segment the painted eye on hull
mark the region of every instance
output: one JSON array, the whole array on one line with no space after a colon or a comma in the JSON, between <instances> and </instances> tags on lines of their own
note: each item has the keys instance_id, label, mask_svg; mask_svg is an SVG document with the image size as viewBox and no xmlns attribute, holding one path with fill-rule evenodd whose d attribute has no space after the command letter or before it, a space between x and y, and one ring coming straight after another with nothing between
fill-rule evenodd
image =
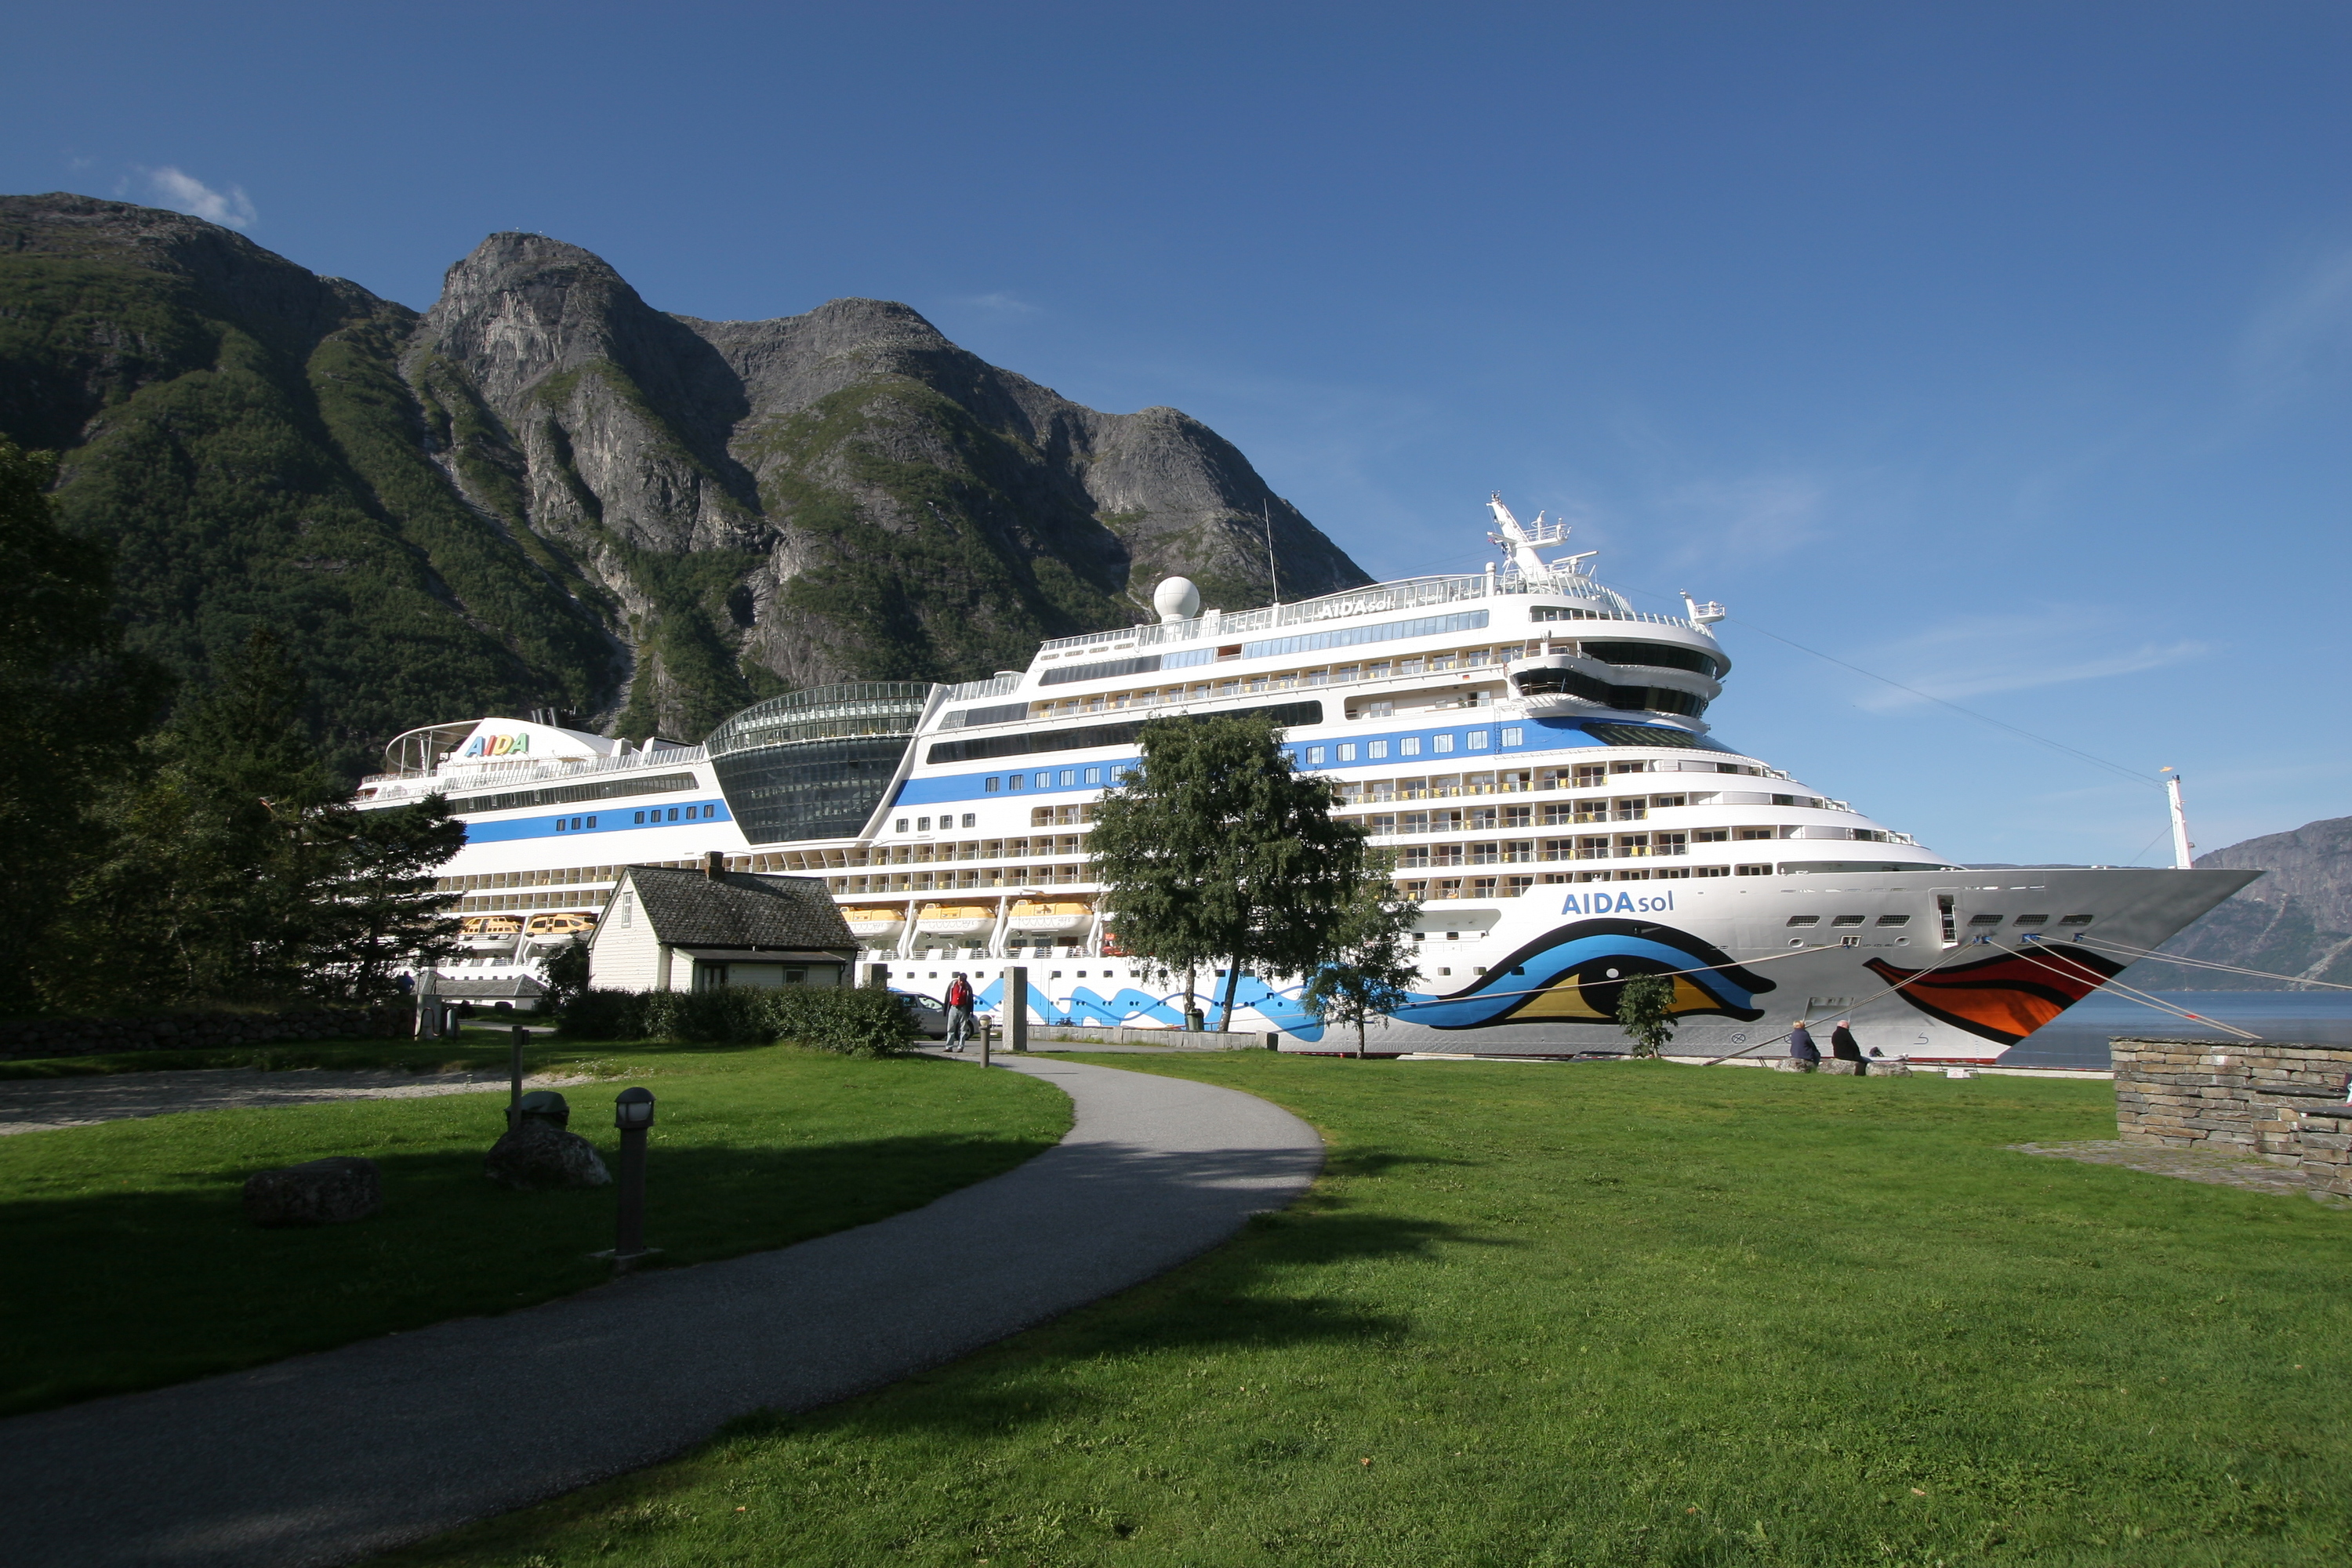
<instances>
[{"instance_id":1,"label":"painted eye on hull","mask_svg":"<svg viewBox=\"0 0 2352 1568\"><path fill-rule=\"evenodd\" d=\"M1771 981L1739 966L1720 950L1684 931L1653 922L1610 919L1580 921L1555 930L1522 947L1471 986L1446 997L1417 997L1397 1012L1401 1020L1447 1030L1538 1021L1613 1022L1624 984L1637 975L1675 975L1674 1016L1716 1016L1750 1022L1764 1016L1752 999L1775 988Z\"/></svg>"},{"instance_id":2,"label":"painted eye on hull","mask_svg":"<svg viewBox=\"0 0 2352 1568\"><path fill-rule=\"evenodd\" d=\"M1898 968L1874 957L1865 964L1917 1011L1979 1037L2009 1046L2019 1042L2122 970L2123 965L2100 955L2071 947L2044 949L1929 970Z\"/></svg>"}]
</instances>

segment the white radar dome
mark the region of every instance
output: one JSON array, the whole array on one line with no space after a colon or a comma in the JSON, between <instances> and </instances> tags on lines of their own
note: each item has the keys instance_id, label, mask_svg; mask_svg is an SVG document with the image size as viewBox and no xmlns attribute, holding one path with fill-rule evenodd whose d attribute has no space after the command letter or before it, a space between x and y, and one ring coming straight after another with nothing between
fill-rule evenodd
<instances>
[{"instance_id":1,"label":"white radar dome","mask_svg":"<svg viewBox=\"0 0 2352 1568\"><path fill-rule=\"evenodd\" d=\"M1184 577L1171 577L1160 582L1154 591L1152 603L1162 622L1169 623L1190 619L1199 613L1201 602L1200 591L1193 583Z\"/></svg>"}]
</instances>

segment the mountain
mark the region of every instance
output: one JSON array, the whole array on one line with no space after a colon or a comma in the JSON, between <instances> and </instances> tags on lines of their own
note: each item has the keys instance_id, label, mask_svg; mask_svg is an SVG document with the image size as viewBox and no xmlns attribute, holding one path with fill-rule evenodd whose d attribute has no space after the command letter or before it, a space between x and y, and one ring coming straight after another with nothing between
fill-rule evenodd
<instances>
[{"instance_id":1,"label":"mountain","mask_svg":"<svg viewBox=\"0 0 2352 1568\"><path fill-rule=\"evenodd\" d=\"M256 626L280 630L312 668L325 721L354 764L392 732L421 723L545 706L590 714L607 732L694 737L757 696L840 679L965 680L1025 663L1036 641L1148 620L1150 588L1171 574L1192 577L1210 605L1238 609L1269 598L1268 525L1284 597L1308 597L1369 580L1341 550L1267 486L1234 446L1176 409L1098 413L961 350L906 305L850 299L771 321L709 321L657 311L593 253L532 234L494 234L447 272L441 298L422 316L345 280L319 277L227 230L176 213L62 194L0 198L0 433L63 455L57 500L70 527L111 540L130 641L194 679Z\"/></svg>"},{"instance_id":2,"label":"mountain","mask_svg":"<svg viewBox=\"0 0 2352 1568\"><path fill-rule=\"evenodd\" d=\"M2293 831L2257 837L2196 858L2198 868L2263 869L2266 874L2176 937L2158 952L2299 978L2352 984L2352 817L2315 821ZM2166 964L2160 958L2145 961L2130 972L2129 983L2141 988L2198 990L2292 989L2290 982Z\"/></svg>"}]
</instances>

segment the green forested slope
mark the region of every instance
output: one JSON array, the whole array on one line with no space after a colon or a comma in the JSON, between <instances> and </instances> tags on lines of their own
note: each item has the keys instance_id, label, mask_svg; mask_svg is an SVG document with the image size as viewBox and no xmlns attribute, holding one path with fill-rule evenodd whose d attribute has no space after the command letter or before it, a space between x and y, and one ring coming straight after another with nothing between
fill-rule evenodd
<instances>
[{"instance_id":1,"label":"green forested slope","mask_svg":"<svg viewBox=\"0 0 2352 1568\"><path fill-rule=\"evenodd\" d=\"M199 688L257 626L279 634L308 667L343 765L356 768L389 735L418 724L549 706L583 713L609 732L695 738L754 697L841 678L968 679L1026 662L1037 641L1139 620L1160 575L1189 574L1226 608L1269 596L1268 523L1286 599L1352 585L1364 575L1212 432L1171 409L1104 416L965 353L906 306L847 300L775 321L708 322L657 312L591 253L536 236L495 235L451 268L442 299L425 315L303 268L201 219L56 194L0 199L0 433L63 456L57 500L68 527L111 542L128 641Z\"/></svg>"}]
</instances>

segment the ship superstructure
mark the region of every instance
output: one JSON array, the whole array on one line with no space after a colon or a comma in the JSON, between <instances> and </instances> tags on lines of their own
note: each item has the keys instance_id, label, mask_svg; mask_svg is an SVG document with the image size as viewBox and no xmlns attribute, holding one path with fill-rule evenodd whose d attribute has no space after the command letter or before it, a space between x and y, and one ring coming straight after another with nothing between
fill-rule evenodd
<instances>
[{"instance_id":1,"label":"ship superstructure","mask_svg":"<svg viewBox=\"0 0 2352 1568\"><path fill-rule=\"evenodd\" d=\"M1621 1045L1615 994L1636 973L1676 976L1677 1052L1775 1051L1790 1023L1852 1016L1857 1036L1889 1057L1990 1060L2121 968L2078 937L2152 948L2249 880L2250 873L2093 868L1974 872L1714 735L1706 717L1732 666L1715 633L1723 607L1687 600L1685 617L1640 613L1591 574L1591 552L1545 558L1567 529L1522 521L1491 500L1497 562L1478 574L1415 578L1238 613L1203 612L1190 583L1160 584L1155 623L1044 644L1026 668L961 685L854 683L778 696L738 712L698 746L613 740L544 721L482 721L404 735L362 793L371 805L446 792L469 832L446 877L469 932L456 979L520 975L599 914L619 866L703 864L824 878L866 949L898 989L935 994L961 968L996 1005L1010 965L1027 967L1033 1016L1092 1024L1181 1025L1181 995L1106 930L1085 852L1096 802L1137 759L1139 727L1153 718L1257 711L1280 725L1297 767L1329 780L1421 909L1422 989L1378 1036L1378 1048L1546 1054ZM1292 976L1244 976L1240 1026L1281 1031L1289 1048L1325 1048ZM727 984L722 965L678 984Z\"/></svg>"}]
</instances>

